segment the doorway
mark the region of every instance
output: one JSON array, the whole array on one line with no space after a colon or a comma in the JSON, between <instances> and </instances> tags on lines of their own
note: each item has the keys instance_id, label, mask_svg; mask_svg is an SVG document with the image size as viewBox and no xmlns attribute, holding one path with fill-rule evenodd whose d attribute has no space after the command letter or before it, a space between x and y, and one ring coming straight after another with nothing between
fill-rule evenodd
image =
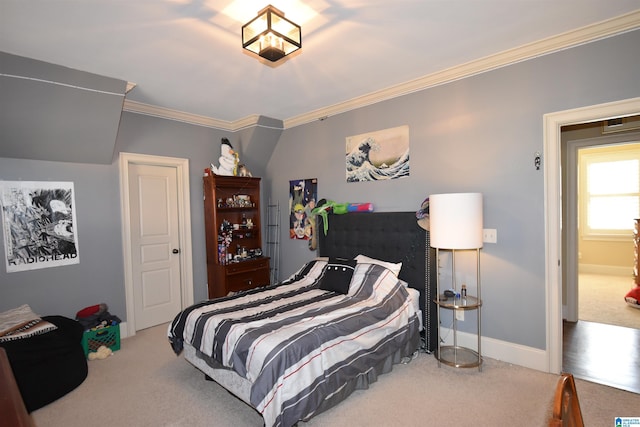
<instances>
[{"instance_id":1,"label":"doorway","mask_svg":"<svg viewBox=\"0 0 640 427\"><path fill-rule=\"evenodd\" d=\"M563 253L565 261L563 272L566 308L563 325L562 370L582 379L637 393L640 388L637 352L640 334L640 325L638 313L626 306L623 297L632 285L633 248L632 231L634 217L617 216L601 211L598 218L597 203L601 201L608 206L629 196L634 178L637 174L638 145L634 144L640 135L631 131L603 137L603 122L595 122L563 127L562 167L565 172L563 176L563 221L566 225L563 230ZM587 204L590 196L587 186L600 189L594 199L596 204ZM587 219L587 209L593 209L591 219ZM610 177L621 177L618 185ZM584 175L588 169L597 175ZM621 205L617 212L625 212ZM623 170L628 177L621 176ZM568 260L576 261L572 265Z\"/></svg>"},{"instance_id":2,"label":"doorway","mask_svg":"<svg viewBox=\"0 0 640 427\"><path fill-rule=\"evenodd\" d=\"M568 125L603 120L640 114L640 97L626 100L545 114L543 118L544 134L545 216L545 285L547 301L546 307L547 327L546 341L547 355L547 372L558 374L562 371L563 325L562 307L563 297L563 263L574 263L566 268L577 268L577 260L565 259L562 249L562 202L561 133L561 128Z\"/></svg>"},{"instance_id":3,"label":"doorway","mask_svg":"<svg viewBox=\"0 0 640 427\"><path fill-rule=\"evenodd\" d=\"M177 312L193 303L193 295L188 160L184 159L125 153L120 154L120 166L124 270L127 322L126 336L134 336L137 330L170 321ZM158 206L160 215L154 211L154 203ZM148 231L140 232L146 226Z\"/></svg>"},{"instance_id":4,"label":"doorway","mask_svg":"<svg viewBox=\"0 0 640 427\"><path fill-rule=\"evenodd\" d=\"M619 310L624 307L621 295L623 289L625 294L634 282L631 275L633 264L633 242L632 237L633 219L618 218L614 229L603 235L601 230L590 230L586 221L587 197L585 175L580 183L580 173L586 171L589 164L595 164L600 168L615 161L632 168L638 156L638 144L640 133L633 130L603 136L603 122L596 122L562 127L562 161L563 177L562 190L565 197L562 203L562 220L566 225L563 231L563 281L565 292L563 317L572 323L581 319L601 323L616 324L615 319L621 319L620 326L629 325L624 312ZM610 186L606 177L611 176L609 171L602 176L603 181L596 181ZM582 223L582 234L578 229ZM640 120L635 119L640 127ZM609 293L607 288L616 294Z\"/></svg>"}]
</instances>

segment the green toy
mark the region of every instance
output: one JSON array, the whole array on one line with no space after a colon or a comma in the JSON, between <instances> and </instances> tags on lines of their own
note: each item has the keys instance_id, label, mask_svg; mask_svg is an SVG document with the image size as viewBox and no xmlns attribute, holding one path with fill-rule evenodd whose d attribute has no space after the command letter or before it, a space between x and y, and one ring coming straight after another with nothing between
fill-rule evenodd
<instances>
[{"instance_id":1,"label":"green toy","mask_svg":"<svg viewBox=\"0 0 640 427\"><path fill-rule=\"evenodd\" d=\"M349 212L373 212L374 208L372 203L338 203L331 200L322 199L318 202L318 206L311 211L311 215L320 215L323 219L324 234L326 235L328 231L328 213L331 212L335 214L345 214Z\"/></svg>"}]
</instances>

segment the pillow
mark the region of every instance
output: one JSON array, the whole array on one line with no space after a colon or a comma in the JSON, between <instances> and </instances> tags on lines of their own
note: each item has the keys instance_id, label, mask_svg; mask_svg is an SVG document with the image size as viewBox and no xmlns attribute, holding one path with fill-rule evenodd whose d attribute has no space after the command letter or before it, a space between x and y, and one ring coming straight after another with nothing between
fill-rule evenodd
<instances>
[{"instance_id":1,"label":"pillow","mask_svg":"<svg viewBox=\"0 0 640 427\"><path fill-rule=\"evenodd\" d=\"M406 288L410 288L408 282L405 281L401 279L398 279L398 282L403 286Z\"/></svg>"},{"instance_id":2,"label":"pillow","mask_svg":"<svg viewBox=\"0 0 640 427\"><path fill-rule=\"evenodd\" d=\"M9 310L0 314L0 342L9 341L25 338L45 333L57 329L56 325L43 320L31 310L30 306L25 304L17 308Z\"/></svg>"},{"instance_id":3,"label":"pillow","mask_svg":"<svg viewBox=\"0 0 640 427\"><path fill-rule=\"evenodd\" d=\"M402 266L402 262L394 263L383 261L368 257L364 255L361 254L355 257L355 259L358 263L366 263L377 264L382 266L393 272L393 274L397 277L400 271Z\"/></svg>"},{"instance_id":4,"label":"pillow","mask_svg":"<svg viewBox=\"0 0 640 427\"><path fill-rule=\"evenodd\" d=\"M347 294L349 290L349 286L353 275L356 263L356 260L348 260L336 258L330 258L325 268L325 272L320 281L319 288L325 290L343 294Z\"/></svg>"}]
</instances>

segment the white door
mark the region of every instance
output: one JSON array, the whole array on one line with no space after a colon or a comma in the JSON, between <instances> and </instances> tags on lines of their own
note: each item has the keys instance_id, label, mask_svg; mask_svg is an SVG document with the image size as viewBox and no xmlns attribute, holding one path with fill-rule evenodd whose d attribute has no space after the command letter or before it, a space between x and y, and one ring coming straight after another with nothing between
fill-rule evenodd
<instances>
[{"instance_id":1,"label":"white door","mask_svg":"<svg viewBox=\"0 0 640 427\"><path fill-rule=\"evenodd\" d=\"M181 308L181 286L180 259L177 186L177 172L175 167L138 164L129 163L129 188L132 280L136 331L171 321Z\"/></svg>"}]
</instances>

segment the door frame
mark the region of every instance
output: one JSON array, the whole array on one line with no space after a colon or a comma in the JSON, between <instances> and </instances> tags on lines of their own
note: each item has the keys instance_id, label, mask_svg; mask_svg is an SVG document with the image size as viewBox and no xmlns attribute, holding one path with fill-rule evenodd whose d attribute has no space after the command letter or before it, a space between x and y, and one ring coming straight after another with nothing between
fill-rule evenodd
<instances>
[{"instance_id":1,"label":"door frame","mask_svg":"<svg viewBox=\"0 0 640 427\"><path fill-rule=\"evenodd\" d=\"M126 307L126 336L133 336L136 332L133 283L133 270L131 252L132 248L131 235L129 192L129 164L139 164L155 166L175 167L177 174L178 226L180 249L179 255L180 261L181 307L185 308L193 303L193 274L190 211L189 170L189 160L187 159L149 155L122 152L119 157L121 210L125 291Z\"/></svg>"},{"instance_id":2,"label":"door frame","mask_svg":"<svg viewBox=\"0 0 640 427\"><path fill-rule=\"evenodd\" d=\"M562 220L566 225L560 238L565 240L564 259L561 268L564 279L563 286L565 290L565 300L563 305L563 313L562 318L570 322L577 322L579 315L578 308L579 302L578 287L579 269L578 242L579 238L578 231L578 202L579 198L578 187L578 153L580 149L595 145L601 145L593 142L594 138L587 139L566 141L565 153L566 161L560 164L560 168L564 167L567 169L564 175L566 182L564 186L565 203L560 206L561 212L563 205L566 210L566 214Z\"/></svg>"},{"instance_id":3,"label":"door frame","mask_svg":"<svg viewBox=\"0 0 640 427\"><path fill-rule=\"evenodd\" d=\"M559 374L562 368L562 260L562 237L561 220L562 216L561 167L561 127L563 126L640 114L640 97L545 114L543 117L544 159L545 250L545 287L547 330L546 338L547 358L547 371L552 373Z\"/></svg>"},{"instance_id":4,"label":"door frame","mask_svg":"<svg viewBox=\"0 0 640 427\"><path fill-rule=\"evenodd\" d=\"M564 205L561 204L561 212L563 205L566 210L566 214L562 220L566 225L564 232L564 236L561 235L561 242L564 237L565 243L564 255L565 255L563 276L565 280L562 287L566 288L565 297L564 308L562 318L566 318L569 322L574 322L578 320L578 297L577 293L578 285L578 266L579 262L578 251L578 232L577 228L578 208L578 148L584 144L580 141L567 141L565 153L567 157L567 161L563 164L561 158L561 169L564 165L567 170L564 176L566 183L564 186L566 199Z\"/></svg>"}]
</instances>

